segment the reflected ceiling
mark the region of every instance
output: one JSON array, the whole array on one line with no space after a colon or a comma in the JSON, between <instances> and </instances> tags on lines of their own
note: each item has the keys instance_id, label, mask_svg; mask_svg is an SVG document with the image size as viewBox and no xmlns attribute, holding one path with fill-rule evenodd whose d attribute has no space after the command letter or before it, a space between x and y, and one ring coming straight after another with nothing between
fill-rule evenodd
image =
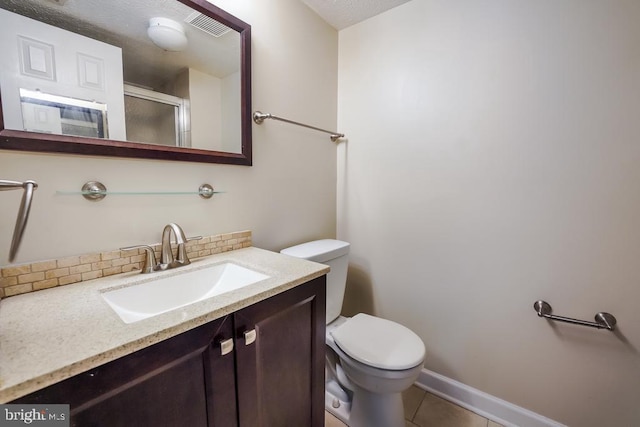
<instances>
[{"instance_id":1,"label":"reflected ceiling","mask_svg":"<svg viewBox=\"0 0 640 427\"><path fill-rule=\"evenodd\" d=\"M124 80L129 83L137 84L150 88L160 88L165 84L168 76L173 76L186 65L201 70L206 70L209 74L222 78L239 70L240 46L238 32L231 31L219 37L215 37L185 22L194 10L174 0L60 0L60 4L53 0L0 0L0 7L20 14L91 38L100 40L123 49L123 60L126 65L124 72ZM187 49L181 52L167 52L155 46L146 34L150 18L158 16L160 9L162 16L181 23L189 41ZM147 64L143 70L132 65ZM201 49L204 44L208 49ZM121 12L127 10L126 15Z\"/></svg>"}]
</instances>

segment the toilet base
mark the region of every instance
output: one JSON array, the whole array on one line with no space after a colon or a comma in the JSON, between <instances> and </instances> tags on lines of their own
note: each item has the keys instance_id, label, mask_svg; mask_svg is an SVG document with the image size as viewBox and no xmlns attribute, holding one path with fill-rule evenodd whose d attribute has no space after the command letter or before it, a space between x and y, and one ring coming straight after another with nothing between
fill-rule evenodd
<instances>
[{"instance_id":1,"label":"toilet base","mask_svg":"<svg viewBox=\"0 0 640 427\"><path fill-rule=\"evenodd\" d=\"M325 409L341 421L347 425L348 425L351 408L351 402L342 400L334 395L329 391L325 391Z\"/></svg>"},{"instance_id":2,"label":"toilet base","mask_svg":"<svg viewBox=\"0 0 640 427\"><path fill-rule=\"evenodd\" d=\"M325 409L349 427L405 427L404 410L401 393L394 393L384 394L372 393L366 390L356 386L353 395L353 401L351 402L341 400L334 395L329 390L325 391Z\"/></svg>"}]
</instances>

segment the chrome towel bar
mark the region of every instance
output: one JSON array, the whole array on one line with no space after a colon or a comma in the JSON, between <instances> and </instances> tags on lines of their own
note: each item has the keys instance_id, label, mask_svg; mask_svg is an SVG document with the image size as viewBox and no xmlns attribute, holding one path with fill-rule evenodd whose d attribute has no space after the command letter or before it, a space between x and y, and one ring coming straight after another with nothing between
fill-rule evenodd
<instances>
[{"instance_id":1,"label":"chrome towel bar","mask_svg":"<svg viewBox=\"0 0 640 427\"><path fill-rule=\"evenodd\" d=\"M312 126L286 119L267 113L263 113L259 111L255 111L253 114L253 119L256 124L262 124L265 119L271 119L280 121L311 129L330 134L330 139L334 142L341 138L345 138L344 134L327 130Z\"/></svg>"},{"instance_id":2,"label":"chrome towel bar","mask_svg":"<svg viewBox=\"0 0 640 427\"><path fill-rule=\"evenodd\" d=\"M0 180L0 191L4 191L20 189L24 189L22 200L19 208L9 253L9 262L13 262L18 251L27 222L29 214L34 191L38 186L35 181L29 180L23 182L6 180Z\"/></svg>"},{"instance_id":3,"label":"chrome towel bar","mask_svg":"<svg viewBox=\"0 0 640 427\"><path fill-rule=\"evenodd\" d=\"M604 312L598 312L595 316L595 322L588 321L570 318L562 316L552 315L552 307L546 302L542 300L537 300L533 306L539 317L543 317L552 320L581 325L601 329L607 329L614 332L617 321L615 317L612 314Z\"/></svg>"}]
</instances>

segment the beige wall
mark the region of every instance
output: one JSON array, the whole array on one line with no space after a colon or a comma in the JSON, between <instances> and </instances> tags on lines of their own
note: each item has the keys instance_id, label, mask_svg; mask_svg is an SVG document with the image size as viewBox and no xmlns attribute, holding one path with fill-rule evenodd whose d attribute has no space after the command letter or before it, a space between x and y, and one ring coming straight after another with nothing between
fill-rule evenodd
<instances>
[{"instance_id":1,"label":"beige wall","mask_svg":"<svg viewBox=\"0 0 640 427\"><path fill-rule=\"evenodd\" d=\"M39 182L23 244L17 259L18 263L114 249L122 246L159 241L162 227L172 221L179 223L188 235L209 235L238 230L252 229L254 246L275 250L310 239L335 236L336 148L325 135L274 122L268 122L260 126L254 125L253 137L254 167L249 167L148 160L130 160L81 156L54 155L0 151L0 178L18 180L33 179ZM298 0L279 0L264 2L245 0L224 1L215 3L252 25L253 73L253 107L264 111L331 128L335 127L337 87L337 32L326 24ZM155 190L194 191L206 181L225 193L206 201L196 196L108 196L103 202L91 203L78 196L57 195L56 190L78 190L86 180L99 180L115 191ZM2 192L0 206L0 266L7 264L9 246L20 197L19 192Z\"/></svg>"},{"instance_id":2,"label":"beige wall","mask_svg":"<svg viewBox=\"0 0 640 427\"><path fill-rule=\"evenodd\" d=\"M241 75L239 71L224 77L221 82L221 114L224 125L221 129L223 146L222 151L237 152L241 152L241 103L238 95L241 84Z\"/></svg>"},{"instance_id":3,"label":"beige wall","mask_svg":"<svg viewBox=\"0 0 640 427\"><path fill-rule=\"evenodd\" d=\"M222 140L222 100L221 79L192 68L187 68L182 71L178 78L179 84L178 96L189 100L190 118L189 122L190 128L190 139L191 147L201 149L223 151ZM240 139L236 139L237 146L241 145ZM239 90L235 96L239 97ZM241 152L240 149L233 152Z\"/></svg>"},{"instance_id":4,"label":"beige wall","mask_svg":"<svg viewBox=\"0 0 640 427\"><path fill-rule=\"evenodd\" d=\"M427 368L571 426L640 425L640 129L640 2L633 0L489 0L415 0L339 33L339 73L338 126L350 139L338 152L338 236L353 243L347 311L368 310L408 325L424 339L427 349ZM618 333L561 324L552 325L536 316L531 305L538 299L546 299L557 314L592 320L597 311L609 311L618 318Z\"/></svg>"}]
</instances>

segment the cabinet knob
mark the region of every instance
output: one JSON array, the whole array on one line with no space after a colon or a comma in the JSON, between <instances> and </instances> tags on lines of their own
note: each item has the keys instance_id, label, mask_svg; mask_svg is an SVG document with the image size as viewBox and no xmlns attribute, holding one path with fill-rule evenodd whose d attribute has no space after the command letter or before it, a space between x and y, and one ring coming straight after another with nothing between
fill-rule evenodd
<instances>
[{"instance_id":1,"label":"cabinet knob","mask_svg":"<svg viewBox=\"0 0 640 427\"><path fill-rule=\"evenodd\" d=\"M245 345L249 345L255 342L256 338L256 330L254 329L247 331L244 332L245 344Z\"/></svg>"},{"instance_id":2,"label":"cabinet knob","mask_svg":"<svg viewBox=\"0 0 640 427\"><path fill-rule=\"evenodd\" d=\"M233 337L220 342L221 355L223 356L228 354L232 352L234 347Z\"/></svg>"}]
</instances>

